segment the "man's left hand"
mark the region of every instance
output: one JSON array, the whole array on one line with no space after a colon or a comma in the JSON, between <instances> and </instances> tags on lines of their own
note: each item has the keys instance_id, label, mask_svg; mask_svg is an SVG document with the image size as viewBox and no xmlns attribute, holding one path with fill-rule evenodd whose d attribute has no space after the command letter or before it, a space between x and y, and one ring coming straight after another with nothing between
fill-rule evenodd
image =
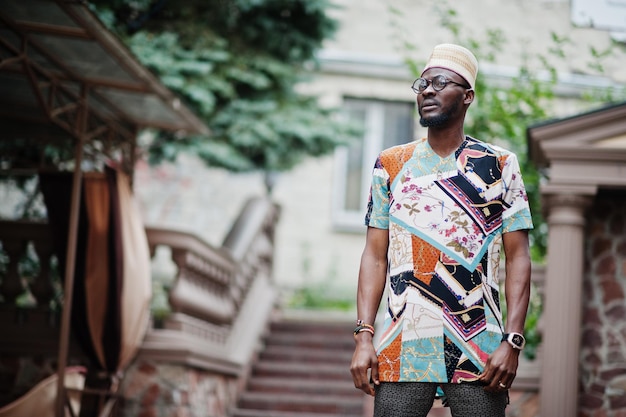
<instances>
[{"instance_id":1,"label":"man's left hand","mask_svg":"<svg viewBox=\"0 0 626 417\"><path fill-rule=\"evenodd\" d=\"M504 390L508 390L511 386L516 375L518 364L520 350L514 348L504 341L490 356L487 361L485 368L479 379L482 382L486 385L484 389L489 392L500 392Z\"/></svg>"}]
</instances>

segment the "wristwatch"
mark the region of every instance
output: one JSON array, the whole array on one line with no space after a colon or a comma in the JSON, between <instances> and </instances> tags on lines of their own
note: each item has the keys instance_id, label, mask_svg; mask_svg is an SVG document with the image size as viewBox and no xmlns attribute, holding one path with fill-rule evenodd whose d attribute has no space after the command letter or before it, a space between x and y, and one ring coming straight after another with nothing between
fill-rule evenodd
<instances>
[{"instance_id":1,"label":"wristwatch","mask_svg":"<svg viewBox=\"0 0 626 417\"><path fill-rule=\"evenodd\" d=\"M508 343L514 348L520 350L524 348L526 341L523 335L519 333L512 332L510 333L504 333L502 339L502 341L506 341Z\"/></svg>"}]
</instances>

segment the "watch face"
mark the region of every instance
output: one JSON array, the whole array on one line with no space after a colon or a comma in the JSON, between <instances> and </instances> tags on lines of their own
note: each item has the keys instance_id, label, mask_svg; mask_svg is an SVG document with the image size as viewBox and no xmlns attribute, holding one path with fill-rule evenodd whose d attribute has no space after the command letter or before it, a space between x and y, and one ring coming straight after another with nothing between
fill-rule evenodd
<instances>
[{"instance_id":1,"label":"watch face","mask_svg":"<svg viewBox=\"0 0 626 417\"><path fill-rule=\"evenodd\" d=\"M516 334L512 336L512 341L516 346L521 347L522 347L523 343L523 339L521 335Z\"/></svg>"}]
</instances>

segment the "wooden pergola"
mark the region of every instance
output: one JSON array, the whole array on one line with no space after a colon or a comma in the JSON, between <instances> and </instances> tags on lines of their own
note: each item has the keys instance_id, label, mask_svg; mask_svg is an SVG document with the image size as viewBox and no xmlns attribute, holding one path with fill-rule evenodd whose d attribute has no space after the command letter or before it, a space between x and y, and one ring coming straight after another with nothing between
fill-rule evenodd
<instances>
[{"instance_id":1,"label":"wooden pergola","mask_svg":"<svg viewBox=\"0 0 626 417\"><path fill-rule=\"evenodd\" d=\"M64 415L64 382L63 373L67 364L72 294L74 283L74 268L78 222L83 163L86 157L116 160L126 172L131 173L135 162L138 133L145 128L163 129L176 132L183 136L190 133L208 134L208 129L192 112L147 69L132 54L102 23L89 9L85 2L61 0L0 1L0 122L3 127L0 140L27 140L35 145L48 145L63 141L73 140L74 157L65 165L74 171L64 285L64 300L59 347L56 416ZM0 172L34 171L42 166L26 166L10 162L11 154L0 157Z\"/></svg>"}]
</instances>

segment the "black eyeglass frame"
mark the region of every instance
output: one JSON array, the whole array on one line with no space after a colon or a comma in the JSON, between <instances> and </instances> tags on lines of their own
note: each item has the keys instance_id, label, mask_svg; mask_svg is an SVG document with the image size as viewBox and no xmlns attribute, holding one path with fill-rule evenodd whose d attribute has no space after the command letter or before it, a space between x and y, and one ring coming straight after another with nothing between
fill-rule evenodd
<instances>
[{"instance_id":1,"label":"black eyeglass frame","mask_svg":"<svg viewBox=\"0 0 626 417\"><path fill-rule=\"evenodd\" d=\"M444 89L449 83L454 84L462 87L466 89L471 89L471 87L464 84L459 83L449 79L444 75L441 74L434 77L430 80L421 77L416 79L412 84L411 89L418 95L422 93L431 85L435 91L440 91ZM425 81L425 84L421 90L420 88L422 85L422 81ZM415 87L417 83L418 87Z\"/></svg>"}]
</instances>

